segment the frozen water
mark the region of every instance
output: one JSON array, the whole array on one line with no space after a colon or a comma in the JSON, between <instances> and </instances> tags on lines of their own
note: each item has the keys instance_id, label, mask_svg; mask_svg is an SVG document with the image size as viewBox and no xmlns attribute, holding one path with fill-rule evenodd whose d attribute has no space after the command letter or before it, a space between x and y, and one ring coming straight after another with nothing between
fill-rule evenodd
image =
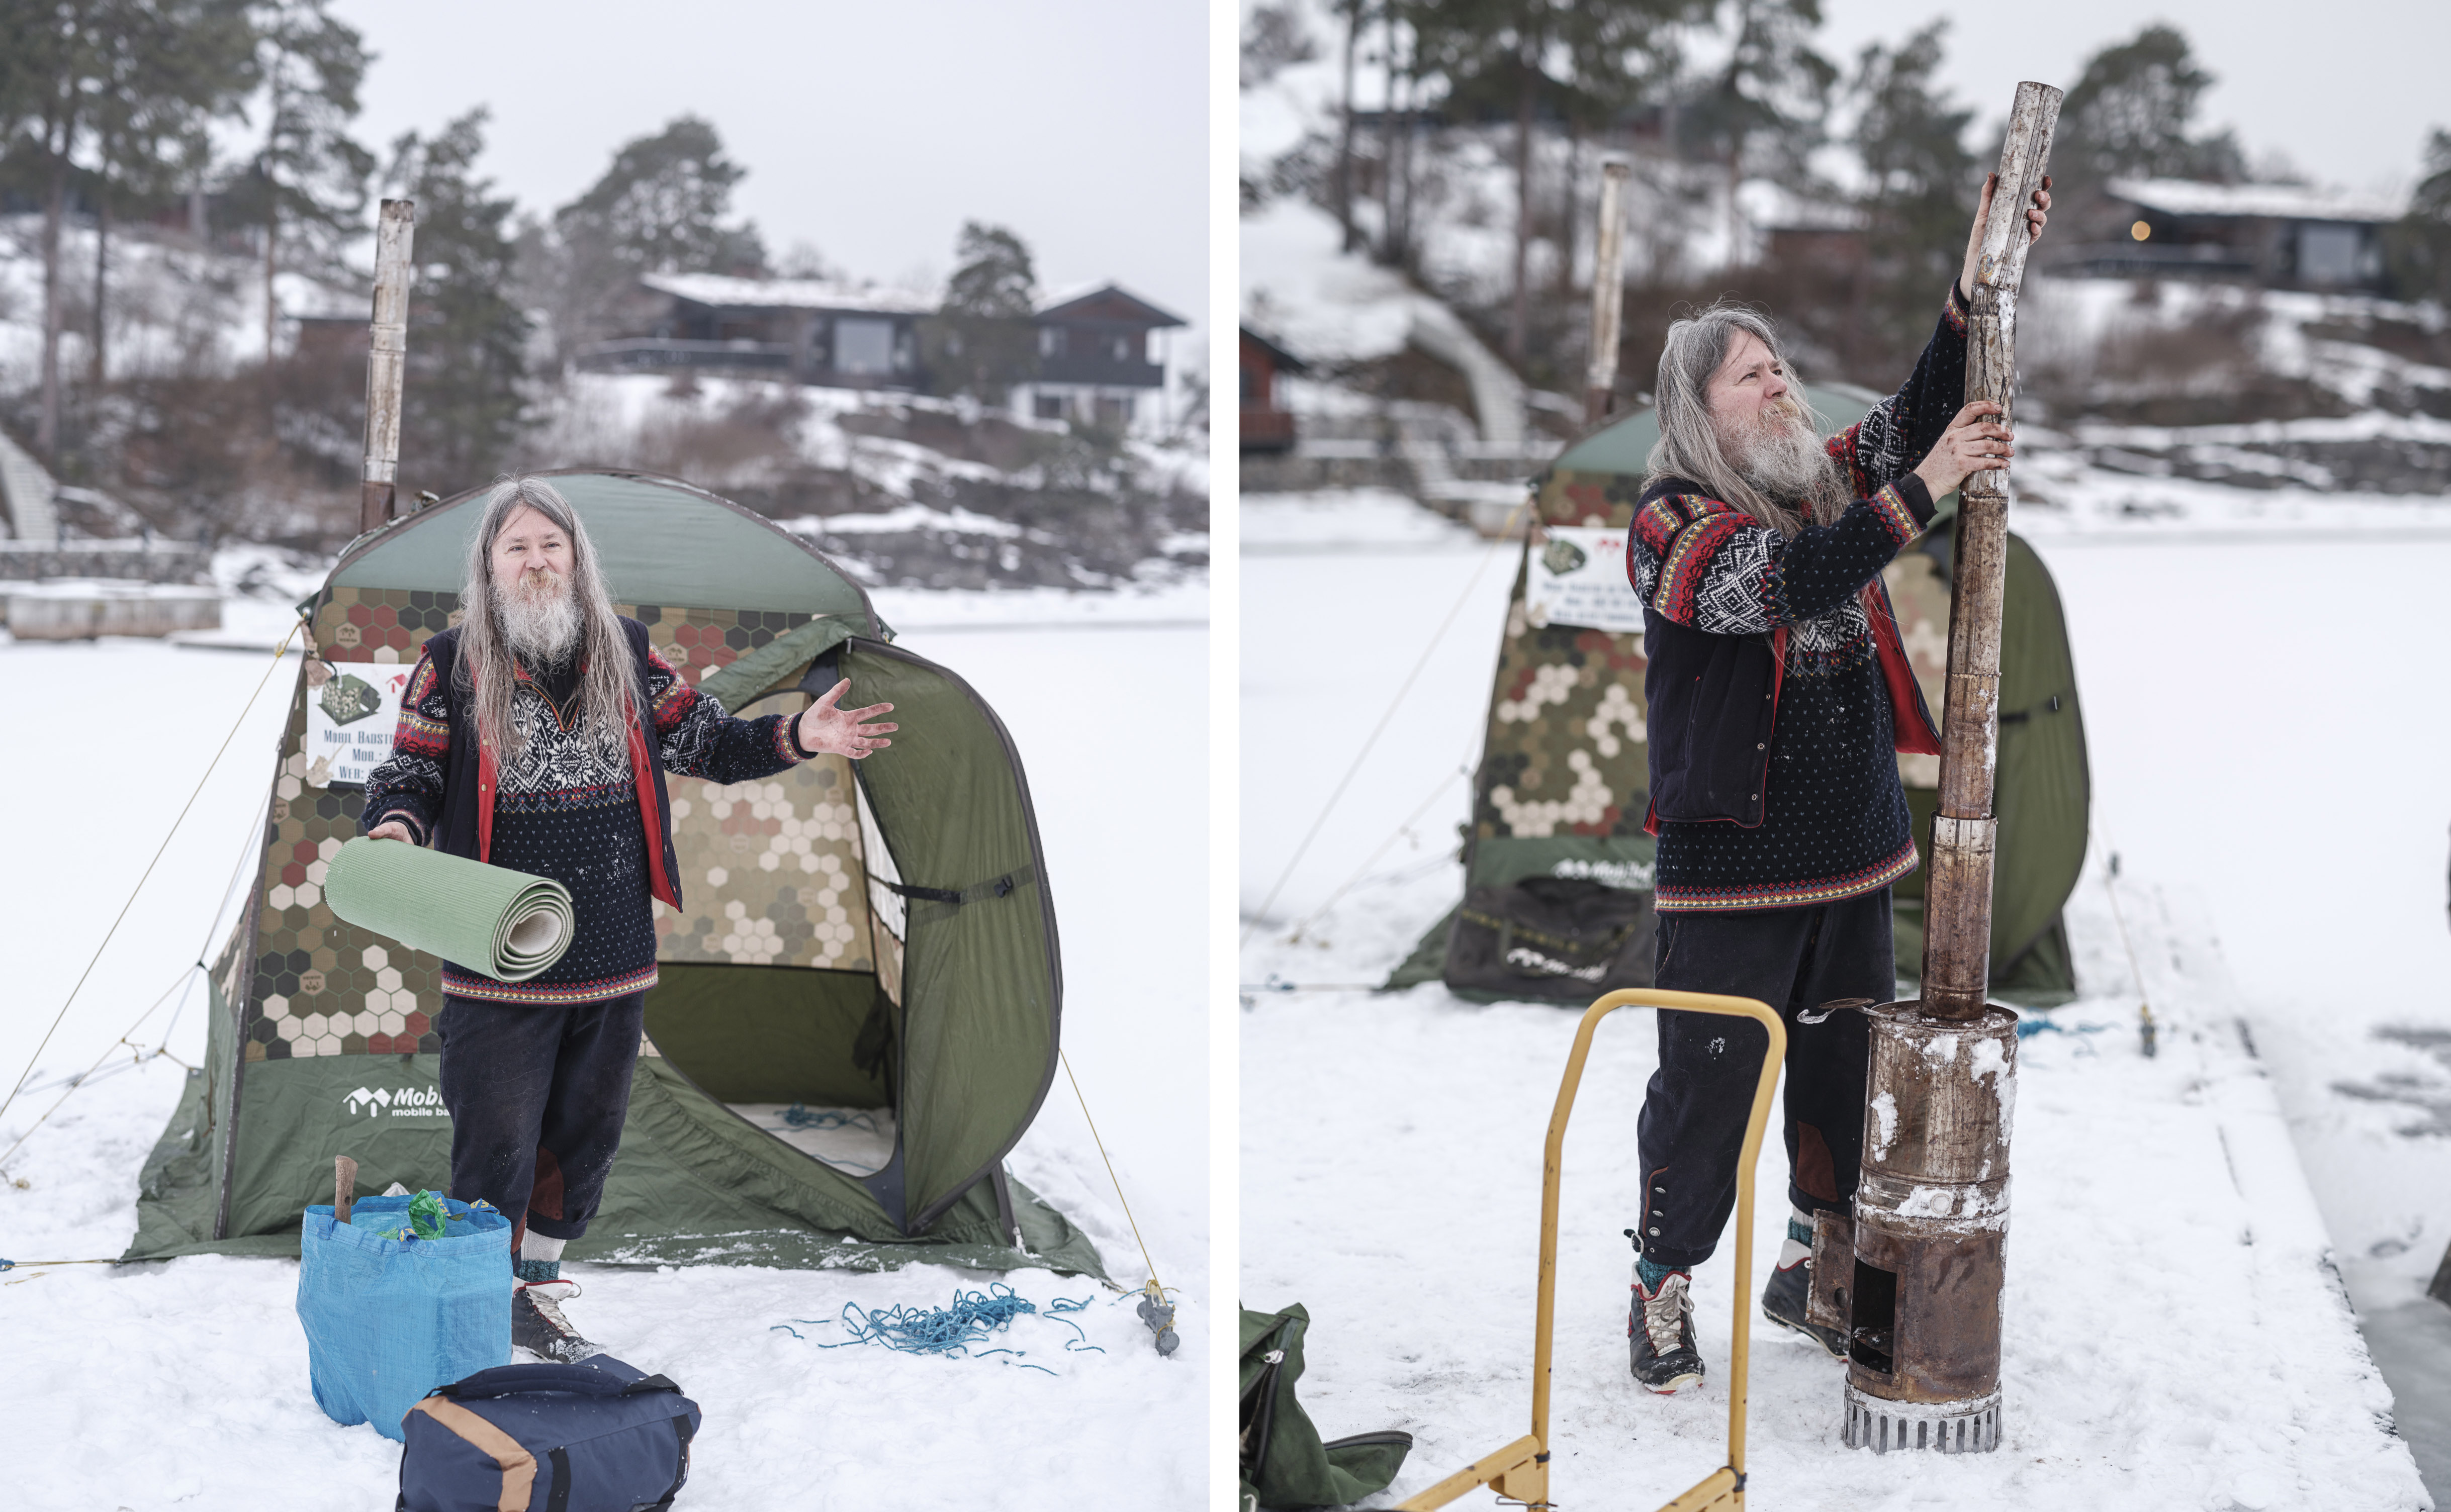
<instances>
[{"instance_id":1,"label":"frozen water","mask_svg":"<svg viewBox=\"0 0 2451 1512\"><path fill-rule=\"evenodd\" d=\"M2441 1021L2444 798L2431 780L2351 793L2337 773L2422 771L2451 716L2424 696L2433 638L2421 594L2349 591L2355 609L2316 606L2389 558L2391 582L2423 581L2451 562L2451 545L2295 529L2257 541L2139 541L2035 530L2067 603L2091 744L2098 846L2067 913L2085 995L2021 1046L2006 1322L2004 1448L1981 1459L1884 1460L1839 1447L1841 1367L1809 1345L1756 1323L1752 1359L1750 1492L1766 1505L1838 1508L1935 1502L2034 1509L2431 1504L2413 1458L2451 1393L2377 1371L2348 1305L2407 1306L2441 1248L2451 1167L2441 1142L2395 1138L2410 1109L2327 1090L2351 1071L2415 1073L2424 1055L2375 1028ZM1466 807L1462 782L1435 786L1478 746L1511 561L1491 569L1477 542L1428 550L1250 556L1244 563L1245 923L1454 603L1464 608L1245 949L1244 1076L1243 1295L1254 1307L1305 1302L1315 1316L1303 1398L1324 1434L1404 1427L1419 1444L1388 1499L1409 1494L1525 1432L1541 1141L1577 1015L1545 1006L1467 1006L1434 985L1389 997L1353 989L1382 977L1461 891L1449 837ZM1557 1336L1554 1493L1562 1503L1657 1505L1724 1458L1732 1248L1696 1271L1697 1320L1710 1378L1698 1393L1657 1399L1631 1384L1623 1357L1635 1115L1656 1054L1638 1011L1600 1027L1566 1147ZM1770 1140L1755 1218L1755 1286L1784 1230L1783 1156ZM2140 983L2114 933L2102 863L2115 841ZM2415 1229L2433 1243L2354 1263L2378 1237ZM2140 1053L2139 991L2162 1026L2158 1057ZM2421 1348L2414 1334L2377 1350L2385 1370ZM2344 638L2305 621L2339 616L2366 633ZM1305 729L1298 752L1255 734ZM1353 653L1323 667L1320 644Z\"/></svg>"},{"instance_id":2,"label":"frozen water","mask_svg":"<svg viewBox=\"0 0 2451 1512\"><path fill-rule=\"evenodd\" d=\"M1206 695L1205 595L1186 583L1155 595L876 595L908 646L956 670L997 707L1027 764L1066 948L1065 1045L1162 1279L1184 1307L1178 1353L1161 1360L1127 1297L1039 1269L1005 1278L1033 1303L1092 1297L1078 1320L1101 1353L1066 1348L1071 1328L1025 1316L999 1341L1027 1357L922 1358L870 1347L828 1350L843 1306L937 1307L996 1277L929 1265L882 1275L716 1267L640 1270L577 1265L573 1322L621 1358L678 1380L707 1413L685 1505L1072 1509L1090 1486L1113 1506L1190 1506L1205 1495L1209 1359L1205 1081ZM0 1255L26 1261L116 1256L132 1235L138 1173L182 1090L182 1068L116 1043L118 1035L194 1063L204 1049L201 995L187 972L261 818L268 764L297 666L294 653L240 719L291 616L279 596L231 601L225 632L259 648L247 656L135 641L0 646L0 683L23 737L0 746L0 787L14 795L0 885L0 935L12 989L0 1002L0 1079L16 1077L224 736L240 720L230 748L0 1127L5 1149L98 1057L102 1068L9 1158L0 1190ZM398 1450L368 1427L340 1428L313 1404L294 1303L297 1263L206 1256L135 1267L22 1267L0 1277L0 1331L10 1366L0 1398L15 1454L4 1502L11 1508L370 1508L393 1499ZM1137 1287L1150 1273L1069 1083L1061 1074L1010 1167L1091 1234L1117 1281Z\"/></svg>"}]
</instances>

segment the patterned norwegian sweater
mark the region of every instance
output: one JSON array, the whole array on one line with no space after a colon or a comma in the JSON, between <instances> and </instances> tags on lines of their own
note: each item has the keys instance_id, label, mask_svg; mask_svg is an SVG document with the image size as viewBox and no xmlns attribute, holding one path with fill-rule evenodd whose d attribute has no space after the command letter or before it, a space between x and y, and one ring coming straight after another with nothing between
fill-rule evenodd
<instances>
[{"instance_id":1,"label":"patterned norwegian sweater","mask_svg":"<svg viewBox=\"0 0 2451 1512\"><path fill-rule=\"evenodd\" d=\"M1649 609L1674 623L1715 634L1753 637L1786 630L1786 659L1776 698L1761 823L1658 822L1656 906L1662 913L1796 907L1840 900L1886 887L1913 869L1918 860L1895 760L1895 726L1862 592L1931 519L1932 501L1912 471L1964 403L1965 308L1953 287L1937 328L1904 385L1827 444L1848 472L1856 500L1835 521L1785 537L1722 501L1654 487L1634 518L1628 573Z\"/></svg>"},{"instance_id":2,"label":"patterned norwegian sweater","mask_svg":"<svg viewBox=\"0 0 2451 1512\"><path fill-rule=\"evenodd\" d=\"M646 833L626 751L605 752L584 738L577 707L578 670L575 665L536 677L520 666L511 714L521 749L498 768L488 863L560 881L572 893L577 928L571 949L547 971L520 983L505 983L456 963L443 962L443 991L448 994L505 1003L580 1004L642 992L657 982ZM659 763L666 772L727 784L770 776L808 758L794 737L792 714L732 719L716 698L698 693L651 650L647 692ZM369 773L361 829L401 818L422 844L430 841L441 806L455 702L428 656L422 657L408 682L391 756Z\"/></svg>"}]
</instances>

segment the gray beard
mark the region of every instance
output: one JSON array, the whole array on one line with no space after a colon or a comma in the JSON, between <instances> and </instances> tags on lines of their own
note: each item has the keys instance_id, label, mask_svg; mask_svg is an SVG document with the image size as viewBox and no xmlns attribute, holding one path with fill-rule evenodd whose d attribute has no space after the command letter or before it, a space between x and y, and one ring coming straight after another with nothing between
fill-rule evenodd
<instances>
[{"instance_id":1,"label":"gray beard","mask_svg":"<svg viewBox=\"0 0 2451 1512\"><path fill-rule=\"evenodd\" d=\"M565 581L561 592L547 599L531 595L523 579L519 588L500 598L497 620L504 641L517 657L533 667L557 668L568 664L578 644L583 622L574 584Z\"/></svg>"},{"instance_id":2,"label":"gray beard","mask_svg":"<svg viewBox=\"0 0 2451 1512\"><path fill-rule=\"evenodd\" d=\"M1781 423L1774 420L1745 436L1735 461L1740 476L1770 498L1800 510L1809 520L1822 520L1827 503L1836 501L1843 490L1834 460L1809 425Z\"/></svg>"}]
</instances>

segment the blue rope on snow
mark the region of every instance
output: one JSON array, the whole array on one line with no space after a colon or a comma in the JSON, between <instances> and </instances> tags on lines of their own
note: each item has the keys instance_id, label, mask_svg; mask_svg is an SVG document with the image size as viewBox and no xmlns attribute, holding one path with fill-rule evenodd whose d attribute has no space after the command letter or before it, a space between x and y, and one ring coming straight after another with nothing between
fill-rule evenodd
<instances>
[{"instance_id":1,"label":"blue rope on snow","mask_svg":"<svg viewBox=\"0 0 2451 1512\"><path fill-rule=\"evenodd\" d=\"M1095 1297L1053 1300L1045 1313L1004 1283L991 1283L988 1291L957 1291L951 1307L924 1310L900 1305L875 1311L847 1303L837 1320L790 1320L807 1325L837 1321L849 1336L839 1344L820 1344L824 1350L873 1344L899 1352L984 1358L992 1354L1010 1354L1026 1367L1056 1375L1046 1367L1019 1361L1028 1351L1000 1346L973 1353L970 1347L1010 1328L1015 1318L1029 1313L1072 1328L1076 1337L1065 1343L1067 1352L1105 1352L1102 1347L1088 1343L1085 1331L1066 1314L1083 1311ZM769 1327L805 1338L786 1323Z\"/></svg>"},{"instance_id":2,"label":"blue rope on snow","mask_svg":"<svg viewBox=\"0 0 2451 1512\"><path fill-rule=\"evenodd\" d=\"M2049 1018L2037 1016L2020 1017L2016 1027L2016 1036L2022 1040L2045 1031L2068 1034L2085 1035L2101 1031L2106 1026L2098 1024L2079 1024L2072 1029Z\"/></svg>"}]
</instances>

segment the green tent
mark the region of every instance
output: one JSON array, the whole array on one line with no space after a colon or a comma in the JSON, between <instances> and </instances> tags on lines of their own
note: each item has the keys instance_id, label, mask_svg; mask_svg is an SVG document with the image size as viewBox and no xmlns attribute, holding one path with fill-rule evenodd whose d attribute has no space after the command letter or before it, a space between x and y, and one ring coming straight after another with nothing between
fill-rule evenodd
<instances>
[{"instance_id":1,"label":"green tent","mask_svg":"<svg viewBox=\"0 0 2451 1512\"><path fill-rule=\"evenodd\" d=\"M1545 998L1585 1003L1606 989L1650 985L1654 936L1649 913L1655 842L1643 833L1648 779L1640 632L1550 622L1529 590L1540 569L1562 570L1557 559L1537 560L1527 538L1508 606L1472 813L1465 835L1466 902L1426 934L1388 988L1444 978L1452 990L1478 998ZM2086 749L2066 625L2053 580L2028 542L2010 535L2004 618L1991 980L1995 993L2037 1007L2074 996L2075 983L2060 911L2079 874L2087 841L2089 792ZM1560 528L1588 545L1615 533L1620 554L1658 425L1650 408L1632 411L1572 443L1533 484L1535 520L1550 538L1538 550L1561 551ZM1945 692L1953 495L1942 501L1943 518L1884 571L1907 648L1928 703L1939 715ZM1920 973L1924 874L1920 869L1894 887L1898 965L1903 977ZM1937 782L1937 756L1900 756L1921 853L1929 857ZM1850 425L1881 397L1850 384L1811 385L1826 431ZM1561 881L1614 895L1573 900L1583 923L1555 894ZM1503 968L1512 955L1529 964L1510 973Z\"/></svg>"},{"instance_id":2,"label":"green tent","mask_svg":"<svg viewBox=\"0 0 2451 1512\"><path fill-rule=\"evenodd\" d=\"M862 588L805 543L741 507L673 479L576 469L548 475L584 520L622 613L642 620L664 659L735 714L794 709L844 676L851 704L892 701L904 737L861 764L824 756L766 780L723 786L673 778L674 835L686 910L656 904L659 965L620 1151L591 1231L567 1251L582 1261L891 1267L912 1260L1104 1274L1088 1237L1005 1171L1003 1161L1034 1116L1056 1070L1061 983L1057 935L1034 817L1019 758L995 713L954 673L894 646ZM312 638L277 756L259 868L238 924L210 969L208 1051L143 1171L133 1260L201 1252L297 1255L303 1208L330 1198L333 1156L352 1155L363 1188L447 1187L450 1123L438 1092L440 963L339 920L321 894L325 864L358 827L364 768L387 750L401 684L427 637L456 621L466 538L482 508L482 489L413 514L354 541L306 605Z\"/></svg>"}]
</instances>

